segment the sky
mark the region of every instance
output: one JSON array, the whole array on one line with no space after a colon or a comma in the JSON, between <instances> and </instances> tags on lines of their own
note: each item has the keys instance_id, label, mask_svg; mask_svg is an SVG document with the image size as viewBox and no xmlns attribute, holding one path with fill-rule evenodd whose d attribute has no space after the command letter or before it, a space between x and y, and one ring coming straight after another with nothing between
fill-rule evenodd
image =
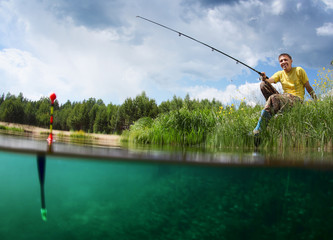
<instances>
[{"instance_id":1,"label":"sky","mask_svg":"<svg viewBox=\"0 0 333 240\"><path fill-rule=\"evenodd\" d=\"M28 100L37 100L55 92L60 103L88 100L89 98L102 99L104 103L122 104L126 98L134 98L144 91L149 98L156 100L157 104L171 99L175 96L184 98L188 93L191 99L216 99L227 105L244 99L248 104L262 103L264 99L261 95L259 87L258 74L225 56L185 37L136 17L141 16L152 20L195 38L220 50L270 76L281 69L277 60L279 53L286 52L293 56L293 66L300 66L305 69L312 85L317 76L318 70L328 66L333 59L333 0L250 0L246 1L220 0L45 0L0 0L0 93L23 94Z\"/></svg>"}]
</instances>

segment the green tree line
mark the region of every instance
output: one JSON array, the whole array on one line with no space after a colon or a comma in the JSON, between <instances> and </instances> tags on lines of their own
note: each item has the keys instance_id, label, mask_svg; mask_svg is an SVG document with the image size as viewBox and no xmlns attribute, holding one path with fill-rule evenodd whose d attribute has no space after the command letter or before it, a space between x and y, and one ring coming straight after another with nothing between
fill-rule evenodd
<instances>
[{"instance_id":1,"label":"green tree line","mask_svg":"<svg viewBox=\"0 0 333 240\"><path fill-rule=\"evenodd\" d=\"M68 100L66 103L60 105L57 99L54 104L54 119L53 128L59 130L66 130L77 131L81 130L90 133L121 134L123 130L127 130L134 122L141 118L148 117L154 120L158 115L185 108L190 110L199 109L212 109L217 110L221 104L220 102L215 100L211 101L207 100L191 100L188 94L184 99L174 96L172 100L165 101L158 105L155 100L148 97L145 92L143 92L134 98L128 98L120 105L110 103L106 105L101 99L90 98L81 102L72 102ZM36 101L29 100L24 97L22 93L17 96L8 93L0 96L0 121L23 124L41 127L48 128L50 123L50 101L48 97L43 97Z\"/></svg>"}]
</instances>

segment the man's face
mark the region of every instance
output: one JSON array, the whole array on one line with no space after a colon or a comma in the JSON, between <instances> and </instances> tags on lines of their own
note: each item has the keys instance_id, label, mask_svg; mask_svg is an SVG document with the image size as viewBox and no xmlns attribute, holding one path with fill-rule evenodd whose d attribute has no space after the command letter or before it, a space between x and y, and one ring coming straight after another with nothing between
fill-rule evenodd
<instances>
[{"instance_id":1,"label":"man's face","mask_svg":"<svg viewBox=\"0 0 333 240\"><path fill-rule=\"evenodd\" d=\"M281 67L284 71L289 72L292 68L292 60L286 55L282 55L281 57L280 55L279 62Z\"/></svg>"}]
</instances>

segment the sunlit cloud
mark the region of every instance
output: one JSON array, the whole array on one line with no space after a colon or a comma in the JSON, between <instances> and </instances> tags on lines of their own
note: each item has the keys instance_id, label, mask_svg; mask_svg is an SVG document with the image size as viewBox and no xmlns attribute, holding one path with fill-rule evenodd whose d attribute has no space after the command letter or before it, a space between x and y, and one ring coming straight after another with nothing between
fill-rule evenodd
<instances>
[{"instance_id":1,"label":"sunlit cloud","mask_svg":"<svg viewBox=\"0 0 333 240\"><path fill-rule=\"evenodd\" d=\"M226 87L226 89L217 89L213 87L203 86L196 86L185 89L190 95L194 99L202 100L205 99L212 100L214 99L219 101L223 104L227 105L240 103L243 100L247 104L253 106L264 103L264 99L260 91L259 83L248 83L238 86L231 84Z\"/></svg>"},{"instance_id":2,"label":"sunlit cloud","mask_svg":"<svg viewBox=\"0 0 333 240\"><path fill-rule=\"evenodd\" d=\"M333 36L333 23L324 23L324 25L316 29L317 35L322 36Z\"/></svg>"}]
</instances>

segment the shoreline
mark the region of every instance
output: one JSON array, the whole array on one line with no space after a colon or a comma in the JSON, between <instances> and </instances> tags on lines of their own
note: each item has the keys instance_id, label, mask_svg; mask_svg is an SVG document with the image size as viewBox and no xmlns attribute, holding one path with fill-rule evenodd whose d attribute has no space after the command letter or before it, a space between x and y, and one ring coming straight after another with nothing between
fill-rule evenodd
<instances>
[{"instance_id":1,"label":"shoreline","mask_svg":"<svg viewBox=\"0 0 333 240\"><path fill-rule=\"evenodd\" d=\"M102 134L90 133L86 133L79 131L70 131L56 130L52 129L53 136L55 141L67 143L74 143L85 144L94 146L119 147L121 146L120 141L121 137L120 135ZM22 129L22 131L8 130L1 130L0 134L15 135L21 136L30 137L37 140L41 140L45 139L46 140L51 130L48 129L29 125L21 124L4 122L0 122L0 126L4 126L9 128L13 128Z\"/></svg>"}]
</instances>

